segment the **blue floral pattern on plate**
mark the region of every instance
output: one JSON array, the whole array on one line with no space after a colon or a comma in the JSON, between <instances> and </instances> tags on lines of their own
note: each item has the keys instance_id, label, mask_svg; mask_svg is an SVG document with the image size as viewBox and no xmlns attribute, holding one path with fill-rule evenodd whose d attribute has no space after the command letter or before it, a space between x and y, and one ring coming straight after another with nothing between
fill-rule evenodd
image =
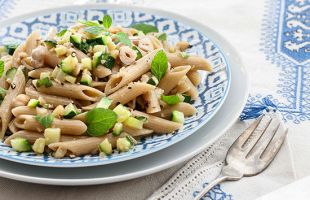
<instances>
[{"instance_id":1,"label":"blue floral pattern on plate","mask_svg":"<svg viewBox=\"0 0 310 200\"><path fill-rule=\"evenodd\" d=\"M23 21L14 23L9 26L2 28L0 32L0 40L2 43L9 40L22 41L34 30L41 30L43 36L46 34L49 28L54 27L60 30L72 25L79 19L95 20L106 13L112 16L114 24L125 26L129 26L135 23L148 23L157 26L159 30L167 33L169 41L175 42L181 40L188 41L194 46L188 52L202 56L207 58L214 68L212 73L201 72L202 81L198 88L199 92L199 97L194 104L198 111L196 115L186 119L183 129L171 134L160 135L143 138L131 151L123 153L114 152L110 157L102 157L95 155L90 155L72 158L56 159L48 155L37 155L33 153L20 153L16 152L6 145L0 142L0 158L6 159L27 164L57 167L75 167L99 165L122 161L142 156L159 150L167 147L185 138L195 132L213 116L222 104L227 94L230 84L230 70L224 54L217 45L209 39L206 35L191 27L175 20L152 14L129 10L115 9L106 10L104 9L84 9L86 10L60 12L27 19Z\"/></svg>"}]
</instances>

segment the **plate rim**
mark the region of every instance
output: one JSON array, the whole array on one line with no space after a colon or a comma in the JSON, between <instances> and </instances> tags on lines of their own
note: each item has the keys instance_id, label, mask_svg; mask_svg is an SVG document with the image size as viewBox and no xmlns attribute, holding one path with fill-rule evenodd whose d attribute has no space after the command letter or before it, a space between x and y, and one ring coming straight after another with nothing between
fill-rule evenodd
<instances>
[{"instance_id":1,"label":"plate rim","mask_svg":"<svg viewBox=\"0 0 310 200\"><path fill-rule=\"evenodd\" d=\"M53 163L43 162L36 162L19 159L17 159L11 156L1 155L0 154L0 158L14 162L30 165L37 166L49 167L58 168L72 168L94 166L99 166L122 162L134 159L151 154L164 149L177 143L185 139L193 134L212 119L222 106L226 99L231 86L231 64L229 60L226 53L221 46L213 38L209 36L208 31L214 32L219 35L216 31L209 27L197 21L182 15L168 11L159 9L151 8L147 8L142 6L130 5L110 4L106 3L102 3L100 8L98 6L98 4L89 4L66 6L62 6L45 9L40 10L24 14L7 19L0 22L0 26L8 26L9 24L18 22L22 19L27 19L33 17L40 16L55 12L67 12L71 10L75 11L79 9L86 10L91 9L117 9L129 10L147 13L148 14L158 15L172 20L178 21L183 24L188 25L194 28L198 31L207 36L208 40L209 38L219 50L222 54L225 61L227 65L226 69L227 75L227 85L225 89L224 95L220 101L217 106L212 112L208 118L198 125L191 130L191 133L175 139L171 142L162 145L153 149L142 152L124 157L119 158L111 160L103 160L94 162L78 163L65 163L57 162ZM204 31L200 29L207 29Z\"/></svg>"}]
</instances>

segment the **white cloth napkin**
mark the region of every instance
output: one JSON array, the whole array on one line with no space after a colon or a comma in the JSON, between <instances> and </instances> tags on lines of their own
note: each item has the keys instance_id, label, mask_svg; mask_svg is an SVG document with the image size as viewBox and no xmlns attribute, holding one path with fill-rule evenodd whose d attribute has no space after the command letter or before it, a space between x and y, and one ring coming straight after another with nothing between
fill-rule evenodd
<instances>
[{"instance_id":1,"label":"white cloth napkin","mask_svg":"<svg viewBox=\"0 0 310 200\"><path fill-rule=\"evenodd\" d=\"M294 180L309 174L310 163L305 158L310 157L310 142L304 142L310 140L309 130L310 108L309 68L310 64L310 27L309 21L310 0L282 0L266 1L260 0L256 1L238 0L197 0L193 1L183 0L147 0L141 1L135 0L134 4L168 10L194 19L203 23L222 34L239 52L248 70L251 80L251 90L247 108L261 108L266 106L262 99L267 96L280 110L290 130L288 140L274 161L268 169L258 176L243 179L237 182L227 182L215 187L206 199L254 199L274 190ZM217 176L228 148L246 126L248 122L239 122L226 133L226 135L188 163L163 186L169 189L164 191L158 184L159 191L155 192L153 197L163 195L168 199L191 199L194 192L202 190L203 185ZM64 0L60 1L56 0L17 0L9 1L1 0L0 5L0 19L55 6L75 4L81 4L87 2L95 3L106 2L105 0ZM131 193L139 192L143 198L153 193L147 186L161 183L157 180L160 175L155 175L139 180L143 188L127 187L120 182L121 192L117 186L111 191L107 191L109 199L131 199ZM115 3L121 2L117 0L106 0ZM248 112L255 115L255 109ZM122 0L122 3L133 3L128 1ZM74 199L79 199L78 193ZM99 197L94 194L93 199ZM200 180L195 179L196 174ZM204 171L201 176L200 171Z\"/></svg>"}]
</instances>

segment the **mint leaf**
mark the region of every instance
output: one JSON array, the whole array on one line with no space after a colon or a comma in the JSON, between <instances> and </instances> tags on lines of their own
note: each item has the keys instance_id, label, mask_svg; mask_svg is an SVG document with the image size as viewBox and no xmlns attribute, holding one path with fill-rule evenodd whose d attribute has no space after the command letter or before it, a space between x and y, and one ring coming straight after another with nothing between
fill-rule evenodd
<instances>
[{"instance_id":1,"label":"mint leaf","mask_svg":"<svg viewBox=\"0 0 310 200\"><path fill-rule=\"evenodd\" d=\"M61 37L68 31L65 29L64 29L60 31L56 34L56 36Z\"/></svg>"},{"instance_id":2,"label":"mint leaf","mask_svg":"<svg viewBox=\"0 0 310 200\"><path fill-rule=\"evenodd\" d=\"M97 35L101 33L105 30L103 27L97 26L90 26L88 27L87 27L83 30L86 32L93 34L93 35Z\"/></svg>"},{"instance_id":3,"label":"mint leaf","mask_svg":"<svg viewBox=\"0 0 310 200\"><path fill-rule=\"evenodd\" d=\"M95 108L87 112L86 117L86 123L88 128L87 129L87 133L92 136L101 136L107 133L114 125L117 121L117 114L111 110L102 108Z\"/></svg>"},{"instance_id":4,"label":"mint leaf","mask_svg":"<svg viewBox=\"0 0 310 200\"><path fill-rule=\"evenodd\" d=\"M165 74L168 68L168 59L164 51L162 50L161 50L157 52L152 61L151 66L151 71L154 76L160 81L161 79Z\"/></svg>"},{"instance_id":5,"label":"mint leaf","mask_svg":"<svg viewBox=\"0 0 310 200\"><path fill-rule=\"evenodd\" d=\"M169 105L174 105L181 102L181 101L178 95L167 95L169 96L162 95L161 98L163 101Z\"/></svg>"},{"instance_id":6,"label":"mint leaf","mask_svg":"<svg viewBox=\"0 0 310 200\"><path fill-rule=\"evenodd\" d=\"M132 46L131 41L128 37L128 35L126 33L122 32L118 32L116 35L119 41L120 42L126 45L131 47Z\"/></svg>"},{"instance_id":7,"label":"mint leaf","mask_svg":"<svg viewBox=\"0 0 310 200\"><path fill-rule=\"evenodd\" d=\"M37 80L36 85L38 87L44 86L47 87L51 87L53 85L50 79L48 78L50 77L45 77L45 78Z\"/></svg>"},{"instance_id":8,"label":"mint leaf","mask_svg":"<svg viewBox=\"0 0 310 200\"><path fill-rule=\"evenodd\" d=\"M4 61L2 60L0 60L0 77L2 77L4 70Z\"/></svg>"},{"instance_id":9,"label":"mint leaf","mask_svg":"<svg viewBox=\"0 0 310 200\"><path fill-rule=\"evenodd\" d=\"M103 97L98 103L96 107L97 108L101 108L108 109L110 105L111 105L113 101L106 97Z\"/></svg>"},{"instance_id":10,"label":"mint leaf","mask_svg":"<svg viewBox=\"0 0 310 200\"><path fill-rule=\"evenodd\" d=\"M53 121L54 117L52 114L47 114L49 115L41 116L43 115L38 115L34 117L36 120L46 128L50 127Z\"/></svg>"},{"instance_id":11,"label":"mint leaf","mask_svg":"<svg viewBox=\"0 0 310 200\"><path fill-rule=\"evenodd\" d=\"M103 26L107 29L111 27L110 26L112 25L112 18L108 15L104 15L103 20L102 18L102 22Z\"/></svg>"},{"instance_id":12,"label":"mint leaf","mask_svg":"<svg viewBox=\"0 0 310 200\"><path fill-rule=\"evenodd\" d=\"M167 39L167 34L165 33L163 33L159 35L158 34L157 38L162 41L166 41Z\"/></svg>"},{"instance_id":13,"label":"mint leaf","mask_svg":"<svg viewBox=\"0 0 310 200\"><path fill-rule=\"evenodd\" d=\"M87 26L100 26L100 24L98 22L94 21L80 20L78 22Z\"/></svg>"},{"instance_id":14,"label":"mint leaf","mask_svg":"<svg viewBox=\"0 0 310 200\"><path fill-rule=\"evenodd\" d=\"M135 50L135 51L137 54L136 60L140 59L141 57L142 59L142 54L139 49L135 46L133 46L132 49Z\"/></svg>"},{"instance_id":15,"label":"mint leaf","mask_svg":"<svg viewBox=\"0 0 310 200\"><path fill-rule=\"evenodd\" d=\"M145 34L152 32L158 32L158 30L155 26L147 24L143 24L142 23L138 24L135 24L131 26L131 27L141 31Z\"/></svg>"}]
</instances>

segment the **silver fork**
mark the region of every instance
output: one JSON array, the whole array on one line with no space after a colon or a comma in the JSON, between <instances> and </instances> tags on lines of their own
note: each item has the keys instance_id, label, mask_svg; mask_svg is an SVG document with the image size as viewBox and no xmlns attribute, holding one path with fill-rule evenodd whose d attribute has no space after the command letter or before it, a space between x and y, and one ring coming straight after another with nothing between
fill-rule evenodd
<instances>
[{"instance_id":1,"label":"silver fork","mask_svg":"<svg viewBox=\"0 0 310 200\"><path fill-rule=\"evenodd\" d=\"M228 151L226 158L226 163L221 172L220 175L198 194L193 200L199 200L210 190L219 183L223 181L235 181L241 179L242 177L253 176L258 174L267 168L267 167L275 157L283 143L286 137L288 130L284 125L280 118L278 114L274 112L270 112L263 115L249 126L239 137L232 145Z\"/></svg>"}]
</instances>

